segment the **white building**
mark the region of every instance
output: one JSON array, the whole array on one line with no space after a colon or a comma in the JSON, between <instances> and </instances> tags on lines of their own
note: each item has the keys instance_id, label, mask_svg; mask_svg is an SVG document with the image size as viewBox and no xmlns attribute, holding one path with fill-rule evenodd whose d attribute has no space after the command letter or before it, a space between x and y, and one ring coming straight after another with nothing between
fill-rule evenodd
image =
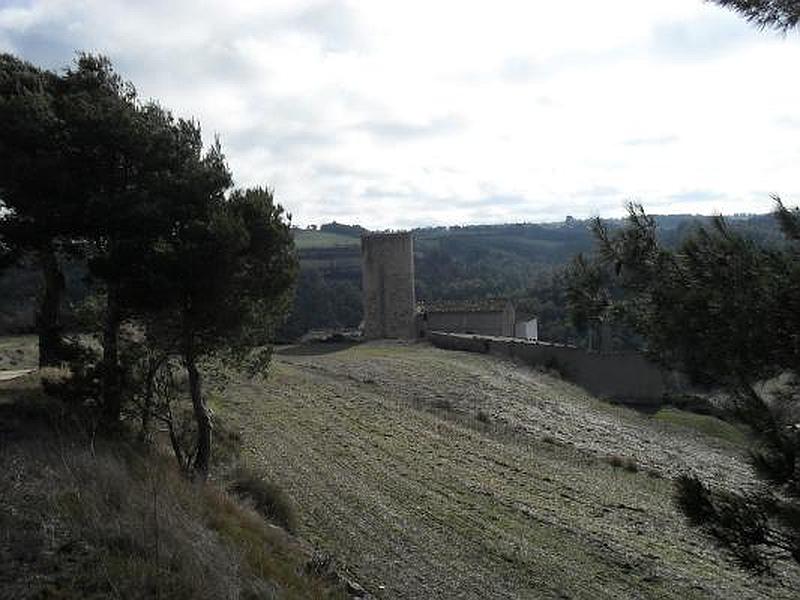
<instances>
[{"instance_id":1,"label":"white building","mask_svg":"<svg viewBox=\"0 0 800 600\"><path fill-rule=\"evenodd\" d=\"M538 339L538 318L531 318L529 319L517 321L515 325L515 337L534 341Z\"/></svg>"}]
</instances>

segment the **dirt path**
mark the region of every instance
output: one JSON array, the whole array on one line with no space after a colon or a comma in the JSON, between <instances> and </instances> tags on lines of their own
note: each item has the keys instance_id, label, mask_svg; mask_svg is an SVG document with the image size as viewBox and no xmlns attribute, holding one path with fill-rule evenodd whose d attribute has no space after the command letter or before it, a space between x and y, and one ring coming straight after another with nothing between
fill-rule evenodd
<instances>
[{"instance_id":1,"label":"dirt path","mask_svg":"<svg viewBox=\"0 0 800 600\"><path fill-rule=\"evenodd\" d=\"M671 503L672 485L667 476L696 465L702 476L732 487L751 483L750 472L740 450L697 434L661 425L636 413L600 403L565 382L488 357L437 350L424 345L370 344L317 355L278 354L269 381L243 383L228 389L220 415L240 429L252 459L261 462L294 497L300 509L303 535L341 560L381 598L791 598L800 581L797 570L781 563L777 578L758 581L734 565L700 533L687 527ZM636 472L614 467L603 458L609 454L631 457L639 466Z\"/></svg>"}]
</instances>

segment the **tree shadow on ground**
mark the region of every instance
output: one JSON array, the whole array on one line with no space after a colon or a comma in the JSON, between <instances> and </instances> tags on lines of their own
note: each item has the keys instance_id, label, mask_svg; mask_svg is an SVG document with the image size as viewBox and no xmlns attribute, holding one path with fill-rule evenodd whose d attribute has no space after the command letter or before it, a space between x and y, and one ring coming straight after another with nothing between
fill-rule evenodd
<instances>
[{"instance_id":1,"label":"tree shadow on ground","mask_svg":"<svg viewBox=\"0 0 800 600\"><path fill-rule=\"evenodd\" d=\"M9 442L25 438L36 438L48 432L53 418L54 407L44 395L37 381L29 378L22 383L18 380L11 382L0 382L0 449Z\"/></svg>"}]
</instances>

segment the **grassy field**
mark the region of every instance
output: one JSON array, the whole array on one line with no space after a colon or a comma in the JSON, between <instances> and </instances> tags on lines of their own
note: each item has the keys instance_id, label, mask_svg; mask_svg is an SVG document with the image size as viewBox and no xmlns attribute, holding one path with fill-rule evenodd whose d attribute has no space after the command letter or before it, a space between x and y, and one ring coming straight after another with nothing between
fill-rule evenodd
<instances>
[{"instance_id":1,"label":"grassy field","mask_svg":"<svg viewBox=\"0 0 800 600\"><path fill-rule=\"evenodd\" d=\"M295 244L298 249L343 247L360 246L360 237L327 232L300 230L294 230L294 237Z\"/></svg>"},{"instance_id":2,"label":"grassy field","mask_svg":"<svg viewBox=\"0 0 800 600\"><path fill-rule=\"evenodd\" d=\"M242 433L250 459L266 468L300 507L300 533L341 561L380 598L792 598L800 584L798 570L788 562L779 562L774 577L757 578L744 571L697 530L689 528L673 505L671 477L690 470L722 487L740 488L755 484L741 445L699 431L690 420L677 426L662 417L656 418L599 402L557 378L485 356L442 351L423 345L375 343L354 346L287 347L278 353L268 381L241 382L227 389L218 414Z\"/></svg>"},{"instance_id":3,"label":"grassy field","mask_svg":"<svg viewBox=\"0 0 800 600\"><path fill-rule=\"evenodd\" d=\"M690 412L679 410L673 407L665 407L654 415L655 419L683 427L695 429L709 436L721 439L742 447L746 447L748 443L747 435L743 429L713 416L697 414Z\"/></svg>"},{"instance_id":4,"label":"grassy field","mask_svg":"<svg viewBox=\"0 0 800 600\"><path fill-rule=\"evenodd\" d=\"M380 598L795 598L800 585L800 570L788 560L777 560L774 575L757 577L743 570L699 530L688 527L672 503L673 477L689 471L720 487L740 490L756 484L746 458L746 442L740 431L717 419L666 408L652 416L603 403L554 375L483 355L442 351L424 344L382 343L300 346L279 348L267 379L234 379L212 394L215 415L225 428L241 434L245 462L263 471L292 498L299 536ZM153 482L130 477L141 469L100 450L103 472L88 448L38 450L42 435L14 441L14 412L10 421L0 419L0 443L0 465L14 482L0 491L0 589L36 581L38 586L59 585L82 591L104 573L79 574L106 552L125 561L111 580L152 581L152 558L147 552L153 533L141 489L152 491ZM209 540L256 528L254 534L212 546L225 565L209 562L209 569L231 574L239 551L251 563L246 576L233 578L241 587L264 561L265 579L278 582L287 597L313 582L292 575L303 565L303 552L287 549L274 529L260 529L250 514L215 496L196 499L180 481L172 479L163 510L189 511L170 518ZM29 338L0 339L0 357L15 369L35 366L35 341ZM0 400L35 392L34 375L0 385ZM136 552L117 555L112 533L127 521L124 539ZM196 585L179 570L169 581L187 591ZM68 491L77 485L86 502L70 505ZM330 591L318 588L293 597L326 596ZM114 501L129 494L121 513ZM190 552L175 541L174 553ZM169 508L172 494L181 501Z\"/></svg>"}]
</instances>

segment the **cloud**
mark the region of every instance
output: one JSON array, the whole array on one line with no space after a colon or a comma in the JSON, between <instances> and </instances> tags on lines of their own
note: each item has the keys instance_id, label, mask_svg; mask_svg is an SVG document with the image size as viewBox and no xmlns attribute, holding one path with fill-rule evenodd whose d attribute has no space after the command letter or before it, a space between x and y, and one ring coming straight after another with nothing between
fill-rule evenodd
<instances>
[{"instance_id":1,"label":"cloud","mask_svg":"<svg viewBox=\"0 0 800 600\"><path fill-rule=\"evenodd\" d=\"M650 47L650 51L658 58L669 61L700 61L714 58L737 51L749 45L758 43L758 36L753 34L752 26L734 14L720 11L703 14L691 19L661 23L654 26Z\"/></svg>"},{"instance_id":2,"label":"cloud","mask_svg":"<svg viewBox=\"0 0 800 600\"><path fill-rule=\"evenodd\" d=\"M508 194L506 195L495 195L482 198L478 200L477 204L484 206L495 207L502 207L506 208L513 207L520 208L528 205L529 201L524 196L515 194Z\"/></svg>"},{"instance_id":3,"label":"cloud","mask_svg":"<svg viewBox=\"0 0 800 600\"><path fill-rule=\"evenodd\" d=\"M316 162L313 166L313 170L315 175L322 178L343 178L367 180L375 174L352 167L330 162Z\"/></svg>"},{"instance_id":4,"label":"cloud","mask_svg":"<svg viewBox=\"0 0 800 600\"><path fill-rule=\"evenodd\" d=\"M363 198L380 199L410 199L414 196L414 192L409 190L386 188L379 186L369 185L362 191L360 195Z\"/></svg>"},{"instance_id":5,"label":"cloud","mask_svg":"<svg viewBox=\"0 0 800 600\"><path fill-rule=\"evenodd\" d=\"M623 141L623 145L636 147L639 146L661 146L675 143L679 141L679 137L675 135L664 135L666 136L661 136L638 138Z\"/></svg>"},{"instance_id":6,"label":"cloud","mask_svg":"<svg viewBox=\"0 0 800 600\"><path fill-rule=\"evenodd\" d=\"M800 116L781 115L774 120L775 124L779 127L784 128L796 129L800 129Z\"/></svg>"},{"instance_id":7,"label":"cloud","mask_svg":"<svg viewBox=\"0 0 800 600\"><path fill-rule=\"evenodd\" d=\"M273 130L267 128L258 130L249 128L225 137L225 146L234 152L239 151L245 152L251 148L257 148L268 151L273 156L287 159L294 158L302 158L319 149L334 144L334 140L330 136L313 131L303 130L293 131L280 128Z\"/></svg>"},{"instance_id":8,"label":"cloud","mask_svg":"<svg viewBox=\"0 0 800 600\"><path fill-rule=\"evenodd\" d=\"M580 190L572 194L573 198L599 197L618 196L622 195L622 191L616 187L605 185L597 185L589 188Z\"/></svg>"},{"instance_id":9,"label":"cloud","mask_svg":"<svg viewBox=\"0 0 800 600\"><path fill-rule=\"evenodd\" d=\"M447 223L561 220L566 216L621 215L628 197L659 207L659 211L768 208L770 203L750 190L777 190L786 194L797 188L797 132L800 80L786 76L800 63L800 40L760 32L719 7L693 0L663 2L578 0L544 5L503 0L464 3L455 1L257 0L137 0L17 0L0 4L0 47L48 68L63 69L80 49L107 54L124 77L133 80L143 98L155 98L179 115L200 120L208 142L218 133L239 185L269 184L300 225L334 219L378 228Z\"/></svg>"},{"instance_id":10,"label":"cloud","mask_svg":"<svg viewBox=\"0 0 800 600\"><path fill-rule=\"evenodd\" d=\"M286 29L310 32L321 40L324 50L331 52L340 52L360 48L364 41L358 21L357 13L345 2L328 1L321 4L309 6L290 18L282 24Z\"/></svg>"},{"instance_id":11,"label":"cloud","mask_svg":"<svg viewBox=\"0 0 800 600\"><path fill-rule=\"evenodd\" d=\"M633 48L629 46L619 46L601 50L569 51L544 59L537 60L527 56L517 56L509 58L502 63L498 72L501 80L511 83L532 83L538 81L544 81L551 77L566 73L583 71L619 62L633 55Z\"/></svg>"},{"instance_id":12,"label":"cloud","mask_svg":"<svg viewBox=\"0 0 800 600\"><path fill-rule=\"evenodd\" d=\"M423 123L418 123L386 120L382 121L366 121L355 126L355 130L364 131L377 138L390 141L399 141L423 138L440 135L445 135L463 130L464 124L460 119L453 116L446 116Z\"/></svg>"}]
</instances>

